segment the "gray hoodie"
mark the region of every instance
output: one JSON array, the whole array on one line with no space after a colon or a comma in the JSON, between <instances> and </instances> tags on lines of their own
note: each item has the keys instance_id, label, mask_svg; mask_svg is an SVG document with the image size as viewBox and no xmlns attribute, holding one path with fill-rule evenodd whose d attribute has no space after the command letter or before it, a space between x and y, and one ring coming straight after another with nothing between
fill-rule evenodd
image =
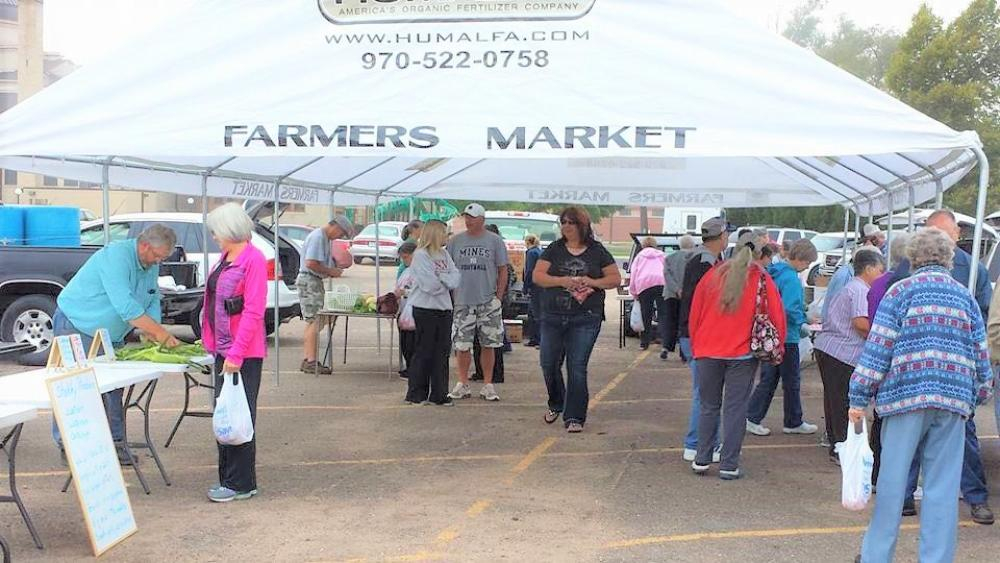
<instances>
[{"instance_id":1,"label":"gray hoodie","mask_svg":"<svg viewBox=\"0 0 1000 563\"><path fill-rule=\"evenodd\" d=\"M414 285L408 301L413 307L426 309L443 310L452 310L453 306L450 292L458 287L461 281L461 275L449 253L443 250L431 256L426 249L418 249L414 253L410 268L414 281Z\"/></svg>"},{"instance_id":2,"label":"gray hoodie","mask_svg":"<svg viewBox=\"0 0 1000 563\"><path fill-rule=\"evenodd\" d=\"M685 267L694 250L678 250L667 257L664 264L665 283L663 294L664 299L680 299L681 297Z\"/></svg>"}]
</instances>

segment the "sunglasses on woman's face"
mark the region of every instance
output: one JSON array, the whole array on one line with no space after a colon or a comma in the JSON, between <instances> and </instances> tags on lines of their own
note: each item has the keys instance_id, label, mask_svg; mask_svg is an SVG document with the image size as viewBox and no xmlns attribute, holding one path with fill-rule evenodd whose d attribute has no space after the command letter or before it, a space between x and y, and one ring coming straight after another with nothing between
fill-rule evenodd
<instances>
[{"instance_id":1,"label":"sunglasses on woman's face","mask_svg":"<svg viewBox=\"0 0 1000 563\"><path fill-rule=\"evenodd\" d=\"M572 220L568 219L561 219L560 222L561 225L574 225L574 226L578 224L577 221Z\"/></svg>"}]
</instances>

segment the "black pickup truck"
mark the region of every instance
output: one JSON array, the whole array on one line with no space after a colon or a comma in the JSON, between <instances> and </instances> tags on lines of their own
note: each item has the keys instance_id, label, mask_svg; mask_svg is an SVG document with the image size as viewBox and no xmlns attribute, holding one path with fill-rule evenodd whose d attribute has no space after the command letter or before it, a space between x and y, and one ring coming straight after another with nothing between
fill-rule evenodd
<instances>
[{"instance_id":1,"label":"black pickup truck","mask_svg":"<svg viewBox=\"0 0 1000 563\"><path fill-rule=\"evenodd\" d=\"M21 363L28 365L44 365L53 336L52 317L56 308L56 297L91 255L99 250L100 246L87 246L72 248L0 246L0 342L29 342L36 350L20 356ZM191 324L193 311L199 309L203 295L203 289L193 288L180 291L161 289L161 311L163 324ZM170 266L164 263L161 267L161 273Z\"/></svg>"}]
</instances>

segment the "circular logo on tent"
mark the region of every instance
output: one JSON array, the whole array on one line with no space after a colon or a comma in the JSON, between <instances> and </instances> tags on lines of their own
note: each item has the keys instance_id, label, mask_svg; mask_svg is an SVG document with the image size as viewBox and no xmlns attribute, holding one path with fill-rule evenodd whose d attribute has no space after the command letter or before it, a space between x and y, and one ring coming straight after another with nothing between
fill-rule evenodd
<instances>
[{"instance_id":1,"label":"circular logo on tent","mask_svg":"<svg viewBox=\"0 0 1000 563\"><path fill-rule=\"evenodd\" d=\"M328 21L337 24L359 24L413 22L511 21L542 20L568 20L581 18L589 12L598 0L366 0L317 0L320 11Z\"/></svg>"}]
</instances>

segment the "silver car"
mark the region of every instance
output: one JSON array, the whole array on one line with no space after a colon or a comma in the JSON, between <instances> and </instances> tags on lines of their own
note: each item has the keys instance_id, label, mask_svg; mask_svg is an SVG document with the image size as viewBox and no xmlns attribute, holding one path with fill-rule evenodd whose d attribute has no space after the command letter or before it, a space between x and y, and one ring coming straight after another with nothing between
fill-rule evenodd
<instances>
[{"instance_id":1,"label":"silver car","mask_svg":"<svg viewBox=\"0 0 1000 563\"><path fill-rule=\"evenodd\" d=\"M378 248L378 254L382 261L398 264L398 249L403 242L402 235L403 228L408 224L405 222L380 222L378 226L378 238L376 242L376 224L369 224L352 240L350 250L355 264L361 264L365 258L369 258L374 262L376 258L376 248Z\"/></svg>"}]
</instances>

